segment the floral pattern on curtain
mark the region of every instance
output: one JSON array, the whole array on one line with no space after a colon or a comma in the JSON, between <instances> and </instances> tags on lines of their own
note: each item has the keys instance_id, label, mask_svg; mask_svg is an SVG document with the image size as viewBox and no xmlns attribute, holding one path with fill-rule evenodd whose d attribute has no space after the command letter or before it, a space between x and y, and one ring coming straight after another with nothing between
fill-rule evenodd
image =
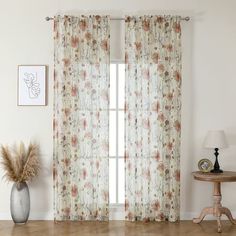
<instances>
[{"instance_id":1,"label":"floral pattern on curtain","mask_svg":"<svg viewBox=\"0 0 236 236\"><path fill-rule=\"evenodd\" d=\"M54 74L54 200L55 220L108 220L108 178L109 168L108 155L109 147L108 143L109 133L109 115L108 111L109 103L109 74L110 28L109 17L105 16L82 16L78 17L66 16L56 16L54 20L54 65L55 69Z\"/></svg>"},{"instance_id":2,"label":"floral pattern on curtain","mask_svg":"<svg viewBox=\"0 0 236 236\"><path fill-rule=\"evenodd\" d=\"M160 221L164 220L175 221L179 219L180 197L180 169L181 101L181 34L180 17L162 16L144 16L140 17L126 17L125 26L126 87L125 118L125 147L126 199L125 205L126 213L126 219L131 221L140 220L148 221L153 220Z\"/></svg>"}]
</instances>

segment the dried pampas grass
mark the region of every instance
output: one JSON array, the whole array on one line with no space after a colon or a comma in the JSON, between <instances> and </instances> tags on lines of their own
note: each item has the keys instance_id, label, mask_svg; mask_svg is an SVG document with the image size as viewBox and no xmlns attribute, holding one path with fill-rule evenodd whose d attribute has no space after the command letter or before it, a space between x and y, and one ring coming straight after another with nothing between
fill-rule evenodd
<instances>
[{"instance_id":1,"label":"dried pampas grass","mask_svg":"<svg viewBox=\"0 0 236 236\"><path fill-rule=\"evenodd\" d=\"M28 148L26 151L25 145L21 142L19 146L18 147L14 147L11 151L8 146L1 146L1 154L2 158L1 163L5 172L5 173L4 177L9 181L16 182L19 182L17 183L29 181L31 180L38 175L40 169L39 156L39 149L38 145L30 143Z\"/></svg>"}]
</instances>

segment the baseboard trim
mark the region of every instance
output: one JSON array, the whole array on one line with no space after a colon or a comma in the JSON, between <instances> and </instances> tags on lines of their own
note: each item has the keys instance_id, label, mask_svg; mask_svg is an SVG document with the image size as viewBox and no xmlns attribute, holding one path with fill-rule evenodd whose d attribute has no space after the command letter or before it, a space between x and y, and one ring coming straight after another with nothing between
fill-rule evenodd
<instances>
[{"instance_id":1,"label":"baseboard trim","mask_svg":"<svg viewBox=\"0 0 236 236\"><path fill-rule=\"evenodd\" d=\"M119 205L115 206L111 206L109 210L110 210L109 215L109 220L125 220L125 215L124 206L122 205L117 206Z\"/></svg>"},{"instance_id":2,"label":"baseboard trim","mask_svg":"<svg viewBox=\"0 0 236 236\"><path fill-rule=\"evenodd\" d=\"M200 215L200 211L198 212L184 212L180 213L180 220L192 220L194 218L199 216ZM213 220L217 219L215 217L211 215L208 215L203 219L208 220ZM228 220L228 218L224 215L223 214L221 219L224 220ZM236 212L234 211L231 212L233 216L236 216Z\"/></svg>"},{"instance_id":3,"label":"baseboard trim","mask_svg":"<svg viewBox=\"0 0 236 236\"><path fill-rule=\"evenodd\" d=\"M31 212L29 218L29 220L52 220L54 219L53 214L52 212ZM12 218L10 212L6 212L8 213L0 213L0 220L12 220Z\"/></svg>"},{"instance_id":4,"label":"baseboard trim","mask_svg":"<svg viewBox=\"0 0 236 236\"><path fill-rule=\"evenodd\" d=\"M53 212L31 212L29 218L29 220L52 220L54 219ZM109 220L124 220L125 218L125 213L123 209L121 208L111 208L110 211L110 215ZM200 211L198 212L182 212L180 215L180 220L191 220L195 217L198 217L200 213ZM6 213L0 212L0 220L12 220L10 212L4 212ZM215 217L210 215L205 217L205 220L215 220ZM222 216L222 220L227 220L227 217L223 215ZM231 212L233 216L236 216L236 212L234 211L232 212Z\"/></svg>"}]
</instances>

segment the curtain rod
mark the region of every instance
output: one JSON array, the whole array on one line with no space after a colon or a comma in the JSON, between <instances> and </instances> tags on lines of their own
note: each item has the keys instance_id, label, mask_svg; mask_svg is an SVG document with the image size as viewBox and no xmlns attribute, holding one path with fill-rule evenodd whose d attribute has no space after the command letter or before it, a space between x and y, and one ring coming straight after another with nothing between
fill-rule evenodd
<instances>
[{"instance_id":1,"label":"curtain rod","mask_svg":"<svg viewBox=\"0 0 236 236\"><path fill-rule=\"evenodd\" d=\"M181 20L188 21L190 20L190 17L188 16L186 17L181 17ZM47 21L50 21L55 19L52 17L48 17L48 16L44 19ZM125 18L111 18L111 20L125 20Z\"/></svg>"}]
</instances>

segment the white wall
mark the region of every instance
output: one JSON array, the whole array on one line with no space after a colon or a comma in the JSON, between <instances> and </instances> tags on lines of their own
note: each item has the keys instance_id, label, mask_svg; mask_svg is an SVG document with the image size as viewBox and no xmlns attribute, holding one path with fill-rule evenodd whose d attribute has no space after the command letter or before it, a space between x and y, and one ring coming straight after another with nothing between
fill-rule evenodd
<instances>
[{"instance_id":1,"label":"white wall","mask_svg":"<svg viewBox=\"0 0 236 236\"><path fill-rule=\"evenodd\" d=\"M230 141L230 148L220 151L220 161L224 170L236 170L235 154L236 150L236 111L235 107L236 93L235 57L236 53L236 0L230 0L225 1L219 0L118 0L85 0L39 0L0 0L0 115L0 144L11 144L20 140L27 142L31 139L37 140L41 145L43 164L43 170L41 176L30 185L31 199L31 219L53 219L53 190L51 170L52 166L52 104L53 92L52 88L53 76L53 39L52 22L45 22L44 17L60 13L80 14L106 13L115 16L123 16L128 13L141 14L178 14L191 16L191 21L182 23L183 35L183 70L182 147L181 166L182 170L181 181L181 210L182 218L189 218L196 214L204 206L211 205L211 184L192 181L191 172L196 169L198 160L204 156L213 160L212 152L202 149L202 142L208 129L224 129ZM49 65L49 96L48 107L17 107L17 79L17 64L44 64ZM0 179L0 219L10 219L9 206L9 200L11 185ZM236 212L236 204L234 200L236 195L236 183L228 183L223 185L223 203ZM122 52L115 42L116 51L112 51L112 57L118 59L122 56Z\"/></svg>"}]
</instances>

